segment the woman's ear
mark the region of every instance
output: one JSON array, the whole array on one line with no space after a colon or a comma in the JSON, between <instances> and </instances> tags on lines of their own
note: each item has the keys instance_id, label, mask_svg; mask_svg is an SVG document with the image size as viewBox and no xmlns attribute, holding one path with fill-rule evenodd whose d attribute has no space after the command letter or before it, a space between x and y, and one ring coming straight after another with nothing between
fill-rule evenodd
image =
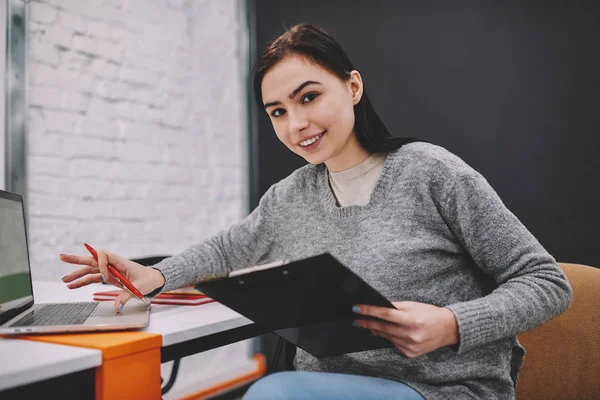
<instances>
[{"instance_id":1,"label":"woman's ear","mask_svg":"<svg viewBox=\"0 0 600 400\"><path fill-rule=\"evenodd\" d=\"M353 70L350 77L349 82L350 87L352 95L352 100L354 106L361 100L363 92L363 85L362 78L359 72L355 70Z\"/></svg>"}]
</instances>

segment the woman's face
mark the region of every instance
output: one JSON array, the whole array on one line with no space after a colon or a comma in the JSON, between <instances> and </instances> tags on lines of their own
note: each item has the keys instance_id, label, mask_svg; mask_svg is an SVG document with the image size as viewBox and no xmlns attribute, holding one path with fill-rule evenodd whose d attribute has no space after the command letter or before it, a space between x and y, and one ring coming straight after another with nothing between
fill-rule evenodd
<instances>
[{"instance_id":1,"label":"woman's face","mask_svg":"<svg viewBox=\"0 0 600 400\"><path fill-rule=\"evenodd\" d=\"M280 61L265 74L261 85L263 102L278 137L287 147L310 163L315 164L325 163L330 171L335 172L346 170L364 161L370 154L359 144L354 131L355 120L353 106L359 102L362 95L362 81L358 71L352 71L351 78L345 82L324 68L308 61L300 56L289 56Z\"/></svg>"}]
</instances>

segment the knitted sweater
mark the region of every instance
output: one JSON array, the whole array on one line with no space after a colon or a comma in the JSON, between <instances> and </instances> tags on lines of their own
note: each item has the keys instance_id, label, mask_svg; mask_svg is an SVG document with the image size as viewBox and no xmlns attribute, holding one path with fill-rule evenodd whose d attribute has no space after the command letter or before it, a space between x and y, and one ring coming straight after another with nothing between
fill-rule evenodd
<instances>
[{"instance_id":1,"label":"knitted sweater","mask_svg":"<svg viewBox=\"0 0 600 400\"><path fill-rule=\"evenodd\" d=\"M483 177L459 158L440 147L425 143L411 143L389 153L368 205L339 207L329 185L325 164L304 166L270 188L252 213L239 223L210 239L156 265L166 278L165 290L186 286L214 276L225 276L229 271L260 263L284 259L295 260L328 251L391 301L416 301L449 308L457 317L460 345L444 347L417 358L408 358L395 348L368 351L318 359L299 349L294 363L298 370L338 372L380 377L404 382L417 390L427 399L510 399L515 397L516 378L525 352L516 339L517 334L530 330L566 310L571 300L571 287L554 259L508 209Z\"/></svg>"}]
</instances>

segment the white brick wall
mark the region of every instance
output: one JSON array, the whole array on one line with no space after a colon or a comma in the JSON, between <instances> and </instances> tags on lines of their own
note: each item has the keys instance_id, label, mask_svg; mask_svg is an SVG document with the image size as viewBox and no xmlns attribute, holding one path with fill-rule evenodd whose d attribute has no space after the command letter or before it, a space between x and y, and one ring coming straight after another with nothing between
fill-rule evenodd
<instances>
[{"instance_id":1,"label":"white brick wall","mask_svg":"<svg viewBox=\"0 0 600 400\"><path fill-rule=\"evenodd\" d=\"M246 51L245 32L238 19L240 0L38 0L30 2L28 75L29 81L28 181L29 187L30 248L34 279L59 279L72 269L58 261L59 253L85 254L84 241L129 257L172 254L209 237L246 215L246 134L244 64Z\"/></svg>"},{"instance_id":2,"label":"white brick wall","mask_svg":"<svg viewBox=\"0 0 600 400\"><path fill-rule=\"evenodd\" d=\"M29 80L28 173L31 259L34 279L58 280L73 268L57 260L59 253L87 254L81 243L85 241L131 258L150 255L173 254L226 228L246 214L247 172L246 154L245 61L247 51L245 28L239 22L241 0L39 0L30 2L28 76ZM252 347L249 340L185 358L173 391L182 395L189 388L199 389L235 377L236 369L247 364ZM170 365L162 365L163 375L169 376Z\"/></svg>"}]
</instances>

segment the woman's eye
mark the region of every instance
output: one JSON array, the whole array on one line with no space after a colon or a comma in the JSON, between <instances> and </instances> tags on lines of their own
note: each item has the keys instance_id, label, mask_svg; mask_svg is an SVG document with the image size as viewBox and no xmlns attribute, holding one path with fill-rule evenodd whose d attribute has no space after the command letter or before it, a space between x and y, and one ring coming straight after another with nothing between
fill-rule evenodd
<instances>
[{"instance_id":1,"label":"woman's eye","mask_svg":"<svg viewBox=\"0 0 600 400\"><path fill-rule=\"evenodd\" d=\"M303 105L305 103L313 102L312 101L319 96L319 94L315 93L310 93L303 96L302 101Z\"/></svg>"},{"instance_id":2,"label":"woman's eye","mask_svg":"<svg viewBox=\"0 0 600 400\"><path fill-rule=\"evenodd\" d=\"M276 118L282 115L286 111L280 108L279 109L275 109L271 114L271 116Z\"/></svg>"}]
</instances>

